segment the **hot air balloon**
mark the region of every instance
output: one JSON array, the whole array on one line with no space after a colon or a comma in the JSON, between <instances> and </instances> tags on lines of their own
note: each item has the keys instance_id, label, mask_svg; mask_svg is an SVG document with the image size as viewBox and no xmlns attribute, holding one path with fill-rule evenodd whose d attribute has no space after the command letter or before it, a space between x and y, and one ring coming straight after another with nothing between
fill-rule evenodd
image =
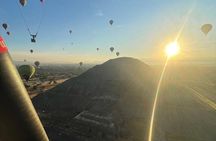
<instances>
[{"instance_id":1,"label":"hot air balloon","mask_svg":"<svg viewBox=\"0 0 216 141\"><path fill-rule=\"evenodd\" d=\"M97 48L97 51L99 51L99 48Z\"/></svg>"},{"instance_id":2,"label":"hot air balloon","mask_svg":"<svg viewBox=\"0 0 216 141\"><path fill-rule=\"evenodd\" d=\"M9 26L5 23L3 23L2 26L6 31L8 27Z\"/></svg>"},{"instance_id":3,"label":"hot air balloon","mask_svg":"<svg viewBox=\"0 0 216 141\"><path fill-rule=\"evenodd\" d=\"M46 10L42 10L41 17L42 18L38 19L38 25L37 23L38 27L36 29L35 33L32 32L30 26L27 24L26 19L24 15L25 15L24 12L23 10L22 12L22 8L20 11L22 16L20 17L22 18L24 23L25 23L26 28L31 38L31 42L34 43L36 43L36 38L39 32L39 31L41 28L40 29L43 19L45 19L44 16L45 15L44 12ZM27 4L27 0L19 0L20 4L23 6L25 6ZM44 0L40 0L41 3L45 1Z\"/></svg>"},{"instance_id":4,"label":"hot air balloon","mask_svg":"<svg viewBox=\"0 0 216 141\"><path fill-rule=\"evenodd\" d=\"M24 59L24 63L25 62L28 60Z\"/></svg>"},{"instance_id":5,"label":"hot air balloon","mask_svg":"<svg viewBox=\"0 0 216 141\"><path fill-rule=\"evenodd\" d=\"M26 80L26 81L30 81L28 80L31 79L35 72L35 68L31 65L23 65L18 68L18 69L20 76Z\"/></svg>"},{"instance_id":6,"label":"hot air balloon","mask_svg":"<svg viewBox=\"0 0 216 141\"><path fill-rule=\"evenodd\" d=\"M113 52L114 51L114 47L110 47L110 51Z\"/></svg>"},{"instance_id":7,"label":"hot air balloon","mask_svg":"<svg viewBox=\"0 0 216 141\"><path fill-rule=\"evenodd\" d=\"M111 25L113 25L114 21L112 20L110 20L109 23Z\"/></svg>"},{"instance_id":8,"label":"hot air balloon","mask_svg":"<svg viewBox=\"0 0 216 141\"><path fill-rule=\"evenodd\" d=\"M8 34L6 35L10 35L10 32L9 31L5 32Z\"/></svg>"},{"instance_id":9,"label":"hot air balloon","mask_svg":"<svg viewBox=\"0 0 216 141\"><path fill-rule=\"evenodd\" d=\"M35 61L34 63L37 68L39 67L40 63L39 61Z\"/></svg>"},{"instance_id":10,"label":"hot air balloon","mask_svg":"<svg viewBox=\"0 0 216 141\"><path fill-rule=\"evenodd\" d=\"M34 34L36 35L30 34L31 38L32 36L31 41L32 43L36 43L36 38L38 33Z\"/></svg>"},{"instance_id":11,"label":"hot air balloon","mask_svg":"<svg viewBox=\"0 0 216 141\"><path fill-rule=\"evenodd\" d=\"M69 30L69 33L72 34L72 30Z\"/></svg>"},{"instance_id":12,"label":"hot air balloon","mask_svg":"<svg viewBox=\"0 0 216 141\"><path fill-rule=\"evenodd\" d=\"M32 48L30 51L30 53L33 53L34 52Z\"/></svg>"},{"instance_id":13,"label":"hot air balloon","mask_svg":"<svg viewBox=\"0 0 216 141\"><path fill-rule=\"evenodd\" d=\"M202 25L201 29L204 34L206 35L212 30L213 26L210 24L206 24Z\"/></svg>"},{"instance_id":14,"label":"hot air balloon","mask_svg":"<svg viewBox=\"0 0 216 141\"><path fill-rule=\"evenodd\" d=\"M116 52L116 55L119 56L121 54L118 52Z\"/></svg>"},{"instance_id":15,"label":"hot air balloon","mask_svg":"<svg viewBox=\"0 0 216 141\"><path fill-rule=\"evenodd\" d=\"M82 66L83 64L83 62L80 62L79 65Z\"/></svg>"},{"instance_id":16,"label":"hot air balloon","mask_svg":"<svg viewBox=\"0 0 216 141\"><path fill-rule=\"evenodd\" d=\"M22 6L25 6L27 4L27 0L19 0L19 1Z\"/></svg>"}]
</instances>

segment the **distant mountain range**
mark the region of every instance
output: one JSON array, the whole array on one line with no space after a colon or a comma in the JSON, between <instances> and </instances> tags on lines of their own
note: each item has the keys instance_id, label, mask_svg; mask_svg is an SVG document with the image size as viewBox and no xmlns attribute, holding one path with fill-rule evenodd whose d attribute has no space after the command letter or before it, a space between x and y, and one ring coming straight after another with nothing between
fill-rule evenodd
<instances>
[{"instance_id":1,"label":"distant mountain range","mask_svg":"<svg viewBox=\"0 0 216 141\"><path fill-rule=\"evenodd\" d=\"M121 58L113 59L106 62L104 64L95 66L79 76L68 80L43 94L39 95L32 100L50 138L53 141L67 141L71 140L76 141L106 141L119 140L130 141L134 140L139 141L143 141L149 125L148 121L149 117L149 110L151 106L151 102L155 89L153 83L154 74L151 68L144 63L134 58L123 57Z\"/></svg>"}]
</instances>

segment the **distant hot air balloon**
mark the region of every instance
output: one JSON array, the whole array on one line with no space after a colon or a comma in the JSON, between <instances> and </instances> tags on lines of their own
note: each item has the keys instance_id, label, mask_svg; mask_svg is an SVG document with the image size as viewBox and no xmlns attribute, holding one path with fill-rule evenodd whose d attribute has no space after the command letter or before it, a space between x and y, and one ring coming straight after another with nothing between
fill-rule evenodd
<instances>
[{"instance_id":1,"label":"distant hot air balloon","mask_svg":"<svg viewBox=\"0 0 216 141\"><path fill-rule=\"evenodd\" d=\"M114 51L114 47L110 47L110 51L113 52Z\"/></svg>"},{"instance_id":2,"label":"distant hot air balloon","mask_svg":"<svg viewBox=\"0 0 216 141\"><path fill-rule=\"evenodd\" d=\"M72 30L69 30L69 33L72 34Z\"/></svg>"},{"instance_id":3,"label":"distant hot air balloon","mask_svg":"<svg viewBox=\"0 0 216 141\"><path fill-rule=\"evenodd\" d=\"M20 76L26 80L27 81L33 76L35 72L35 68L33 66L29 65L23 65L18 68L18 69Z\"/></svg>"},{"instance_id":4,"label":"distant hot air balloon","mask_svg":"<svg viewBox=\"0 0 216 141\"><path fill-rule=\"evenodd\" d=\"M25 62L28 60L24 59L24 63Z\"/></svg>"},{"instance_id":5,"label":"distant hot air balloon","mask_svg":"<svg viewBox=\"0 0 216 141\"><path fill-rule=\"evenodd\" d=\"M33 53L34 52L32 48L30 51L30 53Z\"/></svg>"},{"instance_id":6,"label":"distant hot air balloon","mask_svg":"<svg viewBox=\"0 0 216 141\"><path fill-rule=\"evenodd\" d=\"M206 24L202 25L201 29L204 34L206 35L212 30L213 26L210 24Z\"/></svg>"},{"instance_id":7,"label":"distant hot air balloon","mask_svg":"<svg viewBox=\"0 0 216 141\"><path fill-rule=\"evenodd\" d=\"M10 32L9 31L5 32L8 34L6 35L10 35Z\"/></svg>"},{"instance_id":8,"label":"distant hot air balloon","mask_svg":"<svg viewBox=\"0 0 216 141\"><path fill-rule=\"evenodd\" d=\"M116 55L119 56L121 54L118 52L116 52Z\"/></svg>"},{"instance_id":9,"label":"distant hot air balloon","mask_svg":"<svg viewBox=\"0 0 216 141\"><path fill-rule=\"evenodd\" d=\"M2 26L6 31L8 27L9 26L5 23L3 23Z\"/></svg>"},{"instance_id":10,"label":"distant hot air balloon","mask_svg":"<svg viewBox=\"0 0 216 141\"><path fill-rule=\"evenodd\" d=\"M99 51L99 48L97 48L97 51Z\"/></svg>"},{"instance_id":11,"label":"distant hot air balloon","mask_svg":"<svg viewBox=\"0 0 216 141\"><path fill-rule=\"evenodd\" d=\"M111 19L109 22L110 25L113 25L114 21Z\"/></svg>"},{"instance_id":12,"label":"distant hot air balloon","mask_svg":"<svg viewBox=\"0 0 216 141\"><path fill-rule=\"evenodd\" d=\"M39 67L40 63L39 61L35 61L34 63L37 68Z\"/></svg>"},{"instance_id":13,"label":"distant hot air balloon","mask_svg":"<svg viewBox=\"0 0 216 141\"><path fill-rule=\"evenodd\" d=\"M45 0L40 0L41 3L45 2L43 1Z\"/></svg>"},{"instance_id":14,"label":"distant hot air balloon","mask_svg":"<svg viewBox=\"0 0 216 141\"><path fill-rule=\"evenodd\" d=\"M82 66L83 64L83 62L80 62L79 65Z\"/></svg>"},{"instance_id":15,"label":"distant hot air balloon","mask_svg":"<svg viewBox=\"0 0 216 141\"><path fill-rule=\"evenodd\" d=\"M27 4L27 0L19 0L19 1L22 6L25 6Z\"/></svg>"}]
</instances>

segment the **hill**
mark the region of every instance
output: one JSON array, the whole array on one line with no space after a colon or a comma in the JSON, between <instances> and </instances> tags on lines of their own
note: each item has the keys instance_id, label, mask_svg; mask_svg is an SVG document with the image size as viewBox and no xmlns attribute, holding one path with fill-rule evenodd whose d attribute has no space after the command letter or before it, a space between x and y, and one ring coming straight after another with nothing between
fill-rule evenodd
<instances>
[{"instance_id":1,"label":"hill","mask_svg":"<svg viewBox=\"0 0 216 141\"><path fill-rule=\"evenodd\" d=\"M150 104L152 91L153 87L152 83L152 72L150 67L144 63L136 59L127 57L123 57L121 58L113 59L106 62L104 64L98 65L90 69L78 77L70 79L48 91L34 98L33 102L44 124L50 138L55 141L60 140L89 140L119 140L123 139L132 140L143 140L146 126L148 126L147 122L148 118L148 111Z\"/></svg>"}]
</instances>

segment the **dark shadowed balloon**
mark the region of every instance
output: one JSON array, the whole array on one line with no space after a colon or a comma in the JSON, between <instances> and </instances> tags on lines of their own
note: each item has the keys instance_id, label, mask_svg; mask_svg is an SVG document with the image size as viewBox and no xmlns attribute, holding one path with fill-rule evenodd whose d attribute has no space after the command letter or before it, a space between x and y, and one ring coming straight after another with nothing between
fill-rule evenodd
<instances>
[{"instance_id":1,"label":"dark shadowed balloon","mask_svg":"<svg viewBox=\"0 0 216 141\"><path fill-rule=\"evenodd\" d=\"M110 51L113 52L114 51L114 47L110 47Z\"/></svg>"},{"instance_id":2,"label":"dark shadowed balloon","mask_svg":"<svg viewBox=\"0 0 216 141\"><path fill-rule=\"evenodd\" d=\"M110 20L109 23L111 25L113 25L114 21L112 20Z\"/></svg>"},{"instance_id":3,"label":"dark shadowed balloon","mask_svg":"<svg viewBox=\"0 0 216 141\"><path fill-rule=\"evenodd\" d=\"M69 30L69 33L72 34L72 30Z\"/></svg>"},{"instance_id":4,"label":"dark shadowed balloon","mask_svg":"<svg viewBox=\"0 0 216 141\"><path fill-rule=\"evenodd\" d=\"M119 56L121 54L118 52L116 52L116 55Z\"/></svg>"},{"instance_id":5,"label":"dark shadowed balloon","mask_svg":"<svg viewBox=\"0 0 216 141\"><path fill-rule=\"evenodd\" d=\"M36 67L39 67L40 63L39 61L35 61L34 63Z\"/></svg>"},{"instance_id":6,"label":"dark shadowed balloon","mask_svg":"<svg viewBox=\"0 0 216 141\"><path fill-rule=\"evenodd\" d=\"M19 0L19 1L22 6L25 6L27 4L27 0Z\"/></svg>"},{"instance_id":7,"label":"dark shadowed balloon","mask_svg":"<svg viewBox=\"0 0 216 141\"><path fill-rule=\"evenodd\" d=\"M5 23L3 23L2 26L6 31L8 27L9 26Z\"/></svg>"},{"instance_id":8,"label":"dark shadowed balloon","mask_svg":"<svg viewBox=\"0 0 216 141\"><path fill-rule=\"evenodd\" d=\"M35 52L31 49L30 52L31 53Z\"/></svg>"}]
</instances>

